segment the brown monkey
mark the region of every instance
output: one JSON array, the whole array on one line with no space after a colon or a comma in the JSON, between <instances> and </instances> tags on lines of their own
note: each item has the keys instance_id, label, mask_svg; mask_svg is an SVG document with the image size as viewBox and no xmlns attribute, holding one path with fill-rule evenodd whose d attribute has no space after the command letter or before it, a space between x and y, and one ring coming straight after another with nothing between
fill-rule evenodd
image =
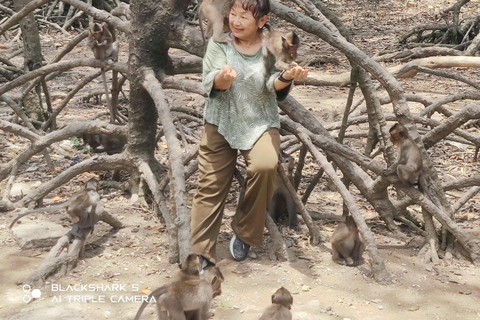
<instances>
[{"instance_id":1,"label":"brown monkey","mask_svg":"<svg viewBox=\"0 0 480 320\"><path fill-rule=\"evenodd\" d=\"M214 292L213 297L214 298L222 294L221 285L224 281L224 277L220 269L216 266L212 266L208 267L204 270L204 273L200 275L200 278L208 282L208 283L212 283L215 278L218 280L213 288ZM200 319L200 310L195 310L193 311L185 311L184 314L186 320L196 320Z\"/></svg>"},{"instance_id":2,"label":"brown monkey","mask_svg":"<svg viewBox=\"0 0 480 320\"><path fill-rule=\"evenodd\" d=\"M406 185L410 184L412 185L418 183L418 179L422 172L422 158L420 150L409 134L407 130L403 125L396 123L389 129L391 142L396 146L398 151L397 160L390 168L384 170L383 174L386 176L396 172L401 182Z\"/></svg>"},{"instance_id":3,"label":"brown monkey","mask_svg":"<svg viewBox=\"0 0 480 320\"><path fill-rule=\"evenodd\" d=\"M121 135L109 134L96 134L84 133L82 137L84 144L88 144L92 149L94 153L100 153L105 152L109 155L120 153L122 152L124 147L127 143L127 139Z\"/></svg>"},{"instance_id":4,"label":"brown monkey","mask_svg":"<svg viewBox=\"0 0 480 320\"><path fill-rule=\"evenodd\" d=\"M293 298L290 292L285 288L281 286L272 296L272 305L267 308L259 319L260 320L291 320L292 318L291 307L293 303Z\"/></svg>"},{"instance_id":5,"label":"brown monkey","mask_svg":"<svg viewBox=\"0 0 480 320\"><path fill-rule=\"evenodd\" d=\"M345 222L339 223L334 232L331 239L332 247L332 258L336 263L349 266L355 266L360 265L364 262L362 256L365 249L364 244L360 238L357 226L355 222L351 216L347 216Z\"/></svg>"},{"instance_id":6,"label":"brown monkey","mask_svg":"<svg viewBox=\"0 0 480 320\"><path fill-rule=\"evenodd\" d=\"M198 279L203 272L199 255L191 253L187 256L183 262L179 264L180 271L177 273L173 279L175 281L181 281L193 279Z\"/></svg>"},{"instance_id":7,"label":"brown monkey","mask_svg":"<svg viewBox=\"0 0 480 320\"><path fill-rule=\"evenodd\" d=\"M275 222L278 222L287 214L289 227L293 229L298 229L299 224L297 214L297 209L294 201L292 197L279 174L277 173L274 195L268 209L269 214ZM292 156L282 151L279 155L279 165L281 165L289 178L290 181L293 185L293 173L295 164Z\"/></svg>"},{"instance_id":8,"label":"brown monkey","mask_svg":"<svg viewBox=\"0 0 480 320\"><path fill-rule=\"evenodd\" d=\"M118 61L118 41L115 41L114 36L109 28L99 23L93 23L89 28L89 32L88 45L93 52L95 58L104 61L110 59L114 61Z\"/></svg>"},{"instance_id":9,"label":"brown monkey","mask_svg":"<svg viewBox=\"0 0 480 320\"><path fill-rule=\"evenodd\" d=\"M84 144L88 144L90 146L94 153L100 153L105 152L109 155L117 154L122 152L124 148L127 143L127 139L121 135L109 134L105 134L101 133L99 134L95 134L83 133L82 137ZM120 170L114 170L113 173L112 179L116 181L120 181Z\"/></svg>"},{"instance_id":10,"label":"brown monkey","mask_svg":"<svg viewBox=\"0 0 480 320\"><path fill-rule=\"evenodd\" d=\"M204 320L208 320L208 312L212 299L221 293L221 280L214 274L210 282L197 276L196 261L197 255L191 254L186 258L181 270L177 276L176 280L153 291L142 304L136 314L135 320L139 320L143 311L152 297L156 299L159 318L161 320L168 320L167 312L173 320L181 319L186 320L184 312L192 311L196 312L193 319ZM211 270L215 273L217 271Z\"/></svg>"},{"instance_id":11,"label":"brown monkey","mask_svg":"<svg viewBox=\"0 0 480 320\"><path fill-rule=\"evenodd\" d=\"M38 212L51 212L60 210L64 208L71 218L74 225L77 225L79 229L91 228L91 233L93 233L95 221L95 214L96 208L100 200L100 197L98 193L99 183L97 179L92 178L86 182L85 187L71 196L69 200L61 204L49 206L50 207L39 208L22 213L19 214L14 220L8 228L12 228L17 221L27 215Z\"/></svg>"},{"instance_id":12,"label":"brown monkey","mask_svg":"<svg viewBox=\"0 0 480 320\"><path fill-rule=\"evenodd\" d=\"M230 1L226 0L203 0L198 10L199 22L203 40L205 46L206 42L206 38L212 37L214 41L221 42L225 42L232 40L228 37L222 34L229 31L228 18L230 7ZM204 27L203 23L206 18L208 22L205 33L204 31Z\"/></svg>"},{"instance_id":13,"label":"brown monkey","mask_svg":"<svg viewBox=\"0 0 480 320\"><path fill-rule=\"evenodd\" d=\"M292 30L286 33L275 30L271 30L270 26L266 23L263 34L262 47L262 52L265 70L265 75L267 75L270 69L271 57L272 55L275 60L275 67L279 70L286 70L296 65L295 61L297 57L297 51L300 43L299 38Z\"/></svg>"},{"instance_id":14,"label":"brown monkey","mask_svg":"<svg viewBox=\"0 0 480 320\"><path fill-rule=\"evenodd\" d=\"M118 56L119 46L118 41L115 41L115 36L113 27L105 26L99 23L93 23L89 28L88 46L89 46L93 53L95 58L105 62L108 58L114 61L118 61ZM116 116L109 96L109 92L104 68L102 68L102 75L104 86L107 103L109 110L111 114L111 122L113 123Z\"/></svg>"}]
</instances>

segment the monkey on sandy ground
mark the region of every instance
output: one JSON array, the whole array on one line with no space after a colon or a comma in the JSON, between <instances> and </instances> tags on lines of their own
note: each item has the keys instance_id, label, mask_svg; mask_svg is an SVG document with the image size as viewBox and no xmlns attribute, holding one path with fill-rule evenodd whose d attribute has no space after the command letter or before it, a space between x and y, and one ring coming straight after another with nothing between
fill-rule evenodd
<instances>
[{"instance_id":1,"label":"monkey on sandy ground","mask_svg":"<svg viewBox=\"0 0 480 320\"><path fill-rule=\"evenodd\" d=\"M203 0L198 10L199 22L203 40L205 47L206 39L212 37L214 41L221 42L225 42L233 40L227 36L225 36L222 34L229 31L228 16L230 8L230 1L226 0ZM204 20L207 18L208 22L205 32L204 29Z\"/></svg>"},{"instance_id":2,"label":"monkey on sandy ground","mask_svg":"<svg viewBox=\"0 0 480 320\"><path fill-rule=\"evenodd\" d=\"M215 277L218 281L214 289L214 293L213 298L217 297L217 296L221 295L222 291L221 289L221 285L224 281L224 277L220 269L216 266L210 266L205 268L204 272L200 276L200 278L208 282L208 283L212 283ZM192 311L185 311L184 314L186 320L196 320L200 319L200 310L194 310ZM211 318L210 313L208 318Z\"/></svg>"},{"instance_id":3,"label":"monkey on sandy ground","mask_svg":"<svg viewBox=\"0 0 480 320\"><path fill-rule=\"evenodd\" d=\"M181 270L174 281L154 290L142 304L137 312L135 320L139 319L148 302L154 298L157 304L157 308L159 316L159 320L167 320L169 316L174 320L180 319L185 320L186 318L184 312L193 311L199 313L192 315L199 320L207 320L210 305L213 298L221 293L221 280L214 274L210 283L198 275L197 263L198 255L192 254L187 257L182 265Z\"/></svg>"},{"instance_id":4,"label":"monkey on sandy ground","mask_svg":"<svg viewBox=\"0 0 480 320\"><path fill-rule=\"evenodd\" d=\"M354 220L351 216L347 216L345 221L338 224L331 238L332 250L332 260L339 264L350 266L357 266L362 264L363 260L362 256L365 249L365 245L361 239L359 233L357 226Z\"/></svg>"},{"instance_id":5,"label":"monkey on sandy ground","mask_svg":"<svg viewBox=\"0 0 480 320\"><path fill-rule=\"evenodd\" d=\"M84 144L88 144L92 149L94 153L100 153L105 152L109 155L117 154L122 152L124 147L127 143L127 139L121 135L109 134L97 134L83 133L82 137Z\"/></svg>"},{"instance_id":6,"label":"monkey on sandy ground","mask_svg":"<svg viewBox=\"0 0 480 320\"><path fill-rule=\"evenodd\" d=\"M386 176L396 172L400 181L405 185L412 185L417 184L422 171L422 158L420 149L409 134L407 129L403 125L396 123L389 129L391 142L396 146L398 151L397 160L390 168L384 170L383 174Z\"/></svg>"},{"instance_id":7,"label":"monkey on sandy ground","mask_svg":"<svg viewBox=\"0 0 480 320\"><path fill-rule=\"evenodd\" d=\"M268 209L269 214L275 222L281 221L283 217L288 216L288 224L290 228L298 230L299 224L297 214L297 209L294 201L292 197L279 174L277 172L274 195ZM282 151L279 155L279 165L281 165L289 178L290 181L293 185L293 174L295 163L292 156Z\"/></svg>"},{"instance_id":8,"label":"monkey on sandy ground","mask_svg":"<svg viewBox=\"0 0 480 320\"><path fill-rule=\"evenodd\" d=\"M90 25L89 30L88 45L92 51L95 58L105 62L108 58L114 61L118 60L119 43L115 39L115 35L113 27L108 26L98 23L94 23ZM102 75L107 103L109 110L111 114L111 119L115 119L116 115L114 112L112 104L110 99L106 76L104 67L102 70Z\"/></svg>"},{"instance_id":9,"label":"monkey on sandy ground","mask_svg":"<svg viewBox=\"0 0 480 320\"><path fill-rule=\"evenodd\" d=\"M85 186L74 194L64 203L47 207L34 209L23 213L21 212L8 227L11 229L18 220L30 214L40 212L51 212L65 209L67 213L71 217L73 224L78 227L71 230L90 228L90 233L93 233L95 221L95 212L100 199L98 191L99 189L99 183L97 179L91 178L86 182ZM79 236L77 233L73 235Z\"/></svg>"},{"instance_id":10,"label":"monkey on sandy ground","mask_svg":"<svg viewBox=\"0 0 480 320\"><path fill-rule=\"evenodd\" d=\"M267 76L270 69L271 59L273 55L275 62L275 68L279 70L286 70L297 65L295 61L297 57L297 51L300 44L299 38L293 31L283 32L276 30L272 30L270 26L267 23L262 34L263 38L262 43L262 52L265 71L265 76Z\"/></svg>"},{"instance_id":11,"label":"monkey on sandy ground","mask_svg":"<svg viewBox=\"0 0 480 320\"><path fill-rule=\"evenodd\" d=\"M260 320L291 320L292 318L291 307L293 303L293 298L291 294L287 289L282 286L282 287L277 290L272 296L272 305L267 308L259 319Z\"/></svg>"}]
</instances>

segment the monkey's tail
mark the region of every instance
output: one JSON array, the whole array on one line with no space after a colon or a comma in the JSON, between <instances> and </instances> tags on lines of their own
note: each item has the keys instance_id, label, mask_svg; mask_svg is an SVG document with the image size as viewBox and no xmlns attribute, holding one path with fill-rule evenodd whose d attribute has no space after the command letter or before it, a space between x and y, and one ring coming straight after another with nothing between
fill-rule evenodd
<instances>
[{"instance_id":1,"label":"monkey's tail","mask_svg":"<svg viewBox=\"0 0 480 320\"><path fill-rule=\"evenodd\" d=\"M25 216L33 213L42 212L51 212L63 209L65 206L65 204L63 203L61 204L54 205L47 207L38 208L25 212L21 211L18 215L12 222L9 227L10 229L14 226L17 221Z\"/></svg>"},{"instance_id":2,"label":"monkey's tail","mask_svg":"<svg viewBox=\"0 0 480 320\"><path fill-rule=\"evenodd\" d=\"M153 296L157 301L159 297L167 291L167 286L163 286L161 287L156 289L148 295L147 300L143 301L142 304L137 312L136 316L135 316L134 320L139 320L141 315L148 304L152 299Z\"/></svg>"}]
</instances>

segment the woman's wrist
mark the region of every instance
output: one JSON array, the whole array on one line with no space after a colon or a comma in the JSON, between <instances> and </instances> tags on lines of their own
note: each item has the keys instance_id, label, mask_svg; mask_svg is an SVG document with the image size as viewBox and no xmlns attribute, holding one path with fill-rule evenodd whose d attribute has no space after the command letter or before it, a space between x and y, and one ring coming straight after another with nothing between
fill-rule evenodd
<instances>
[{"instance_id":1,"label":"woman's wrist","mask_svg":"<svg viewBox=\"0 0 480 320\"><path fill-rule=\"evenodd\" d=\"M283 76L285 72L284 70L280 75L279 74L278 80L285 83L289 83L293 82L294 79L287 79L283 77Z\"/></svg>"}]
</instances>

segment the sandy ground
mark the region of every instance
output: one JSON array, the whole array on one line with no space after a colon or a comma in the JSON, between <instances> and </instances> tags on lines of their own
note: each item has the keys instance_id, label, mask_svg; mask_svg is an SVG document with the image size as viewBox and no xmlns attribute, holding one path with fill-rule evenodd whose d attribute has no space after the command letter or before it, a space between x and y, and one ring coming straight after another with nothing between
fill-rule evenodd
<instances>
[{"instance_id":1,"label":"sandy ground","mask_svg":"<svg viewBox=\"0 0 480 320\"><path fill-rule=\"evenodd\" d=\"M270 261L266 253L270 243L267 235L263 248L254 248L255 258L240 262L233 261L228 252L228 243L231 233L227 226L233 211L227 210L225 219L226 223L219 237L218 260L226 279L222 286L223 294L215 299L212 306L215 312L213 319L257 319L270 303L271 294L280 286L284 286L292 292L294 299L292 311L295 319L479 319L480 282L477 269L466 261L442 261L441 265L434 266L419 259L414 249L399 249L381 250L381 254L393 279L392 285L380 285L368 277L368 257L366 253L367 264L356 268L340 266L332 262L328 242L319 247L313 247L308 244L305 225L300 233L284 230L292 255L296 256L296 261L281 263ZM111 211L120 215L127 227L115 233L109 233L109 228L104 224L98 225L87 247L87 256L72 273L62 277L55 277L40 288L27 288L16 284L26 278L41 262L47 250L20 250L6 226L11 219L0 218L2 257L0 261L0 319L132 319L141 303L142 295L168 282L178 268L167 262L168 238L157 223L149 218L149 214L134 208L123 209L112 207ZM322 235L327 239L331 236L335 223L322 225ZM143 319L155 319L154 309L151 305L144 313ZM384 234L379 234L382 241L394 245L398 243ZM41 290L41 297L33 301L34 289ZM332 199L337 197L328 191L323 197ZM37 219L25 219L25 223L35 223ZM114 199L115 204L124 200Z\"/></svg>"}]
</instances>

